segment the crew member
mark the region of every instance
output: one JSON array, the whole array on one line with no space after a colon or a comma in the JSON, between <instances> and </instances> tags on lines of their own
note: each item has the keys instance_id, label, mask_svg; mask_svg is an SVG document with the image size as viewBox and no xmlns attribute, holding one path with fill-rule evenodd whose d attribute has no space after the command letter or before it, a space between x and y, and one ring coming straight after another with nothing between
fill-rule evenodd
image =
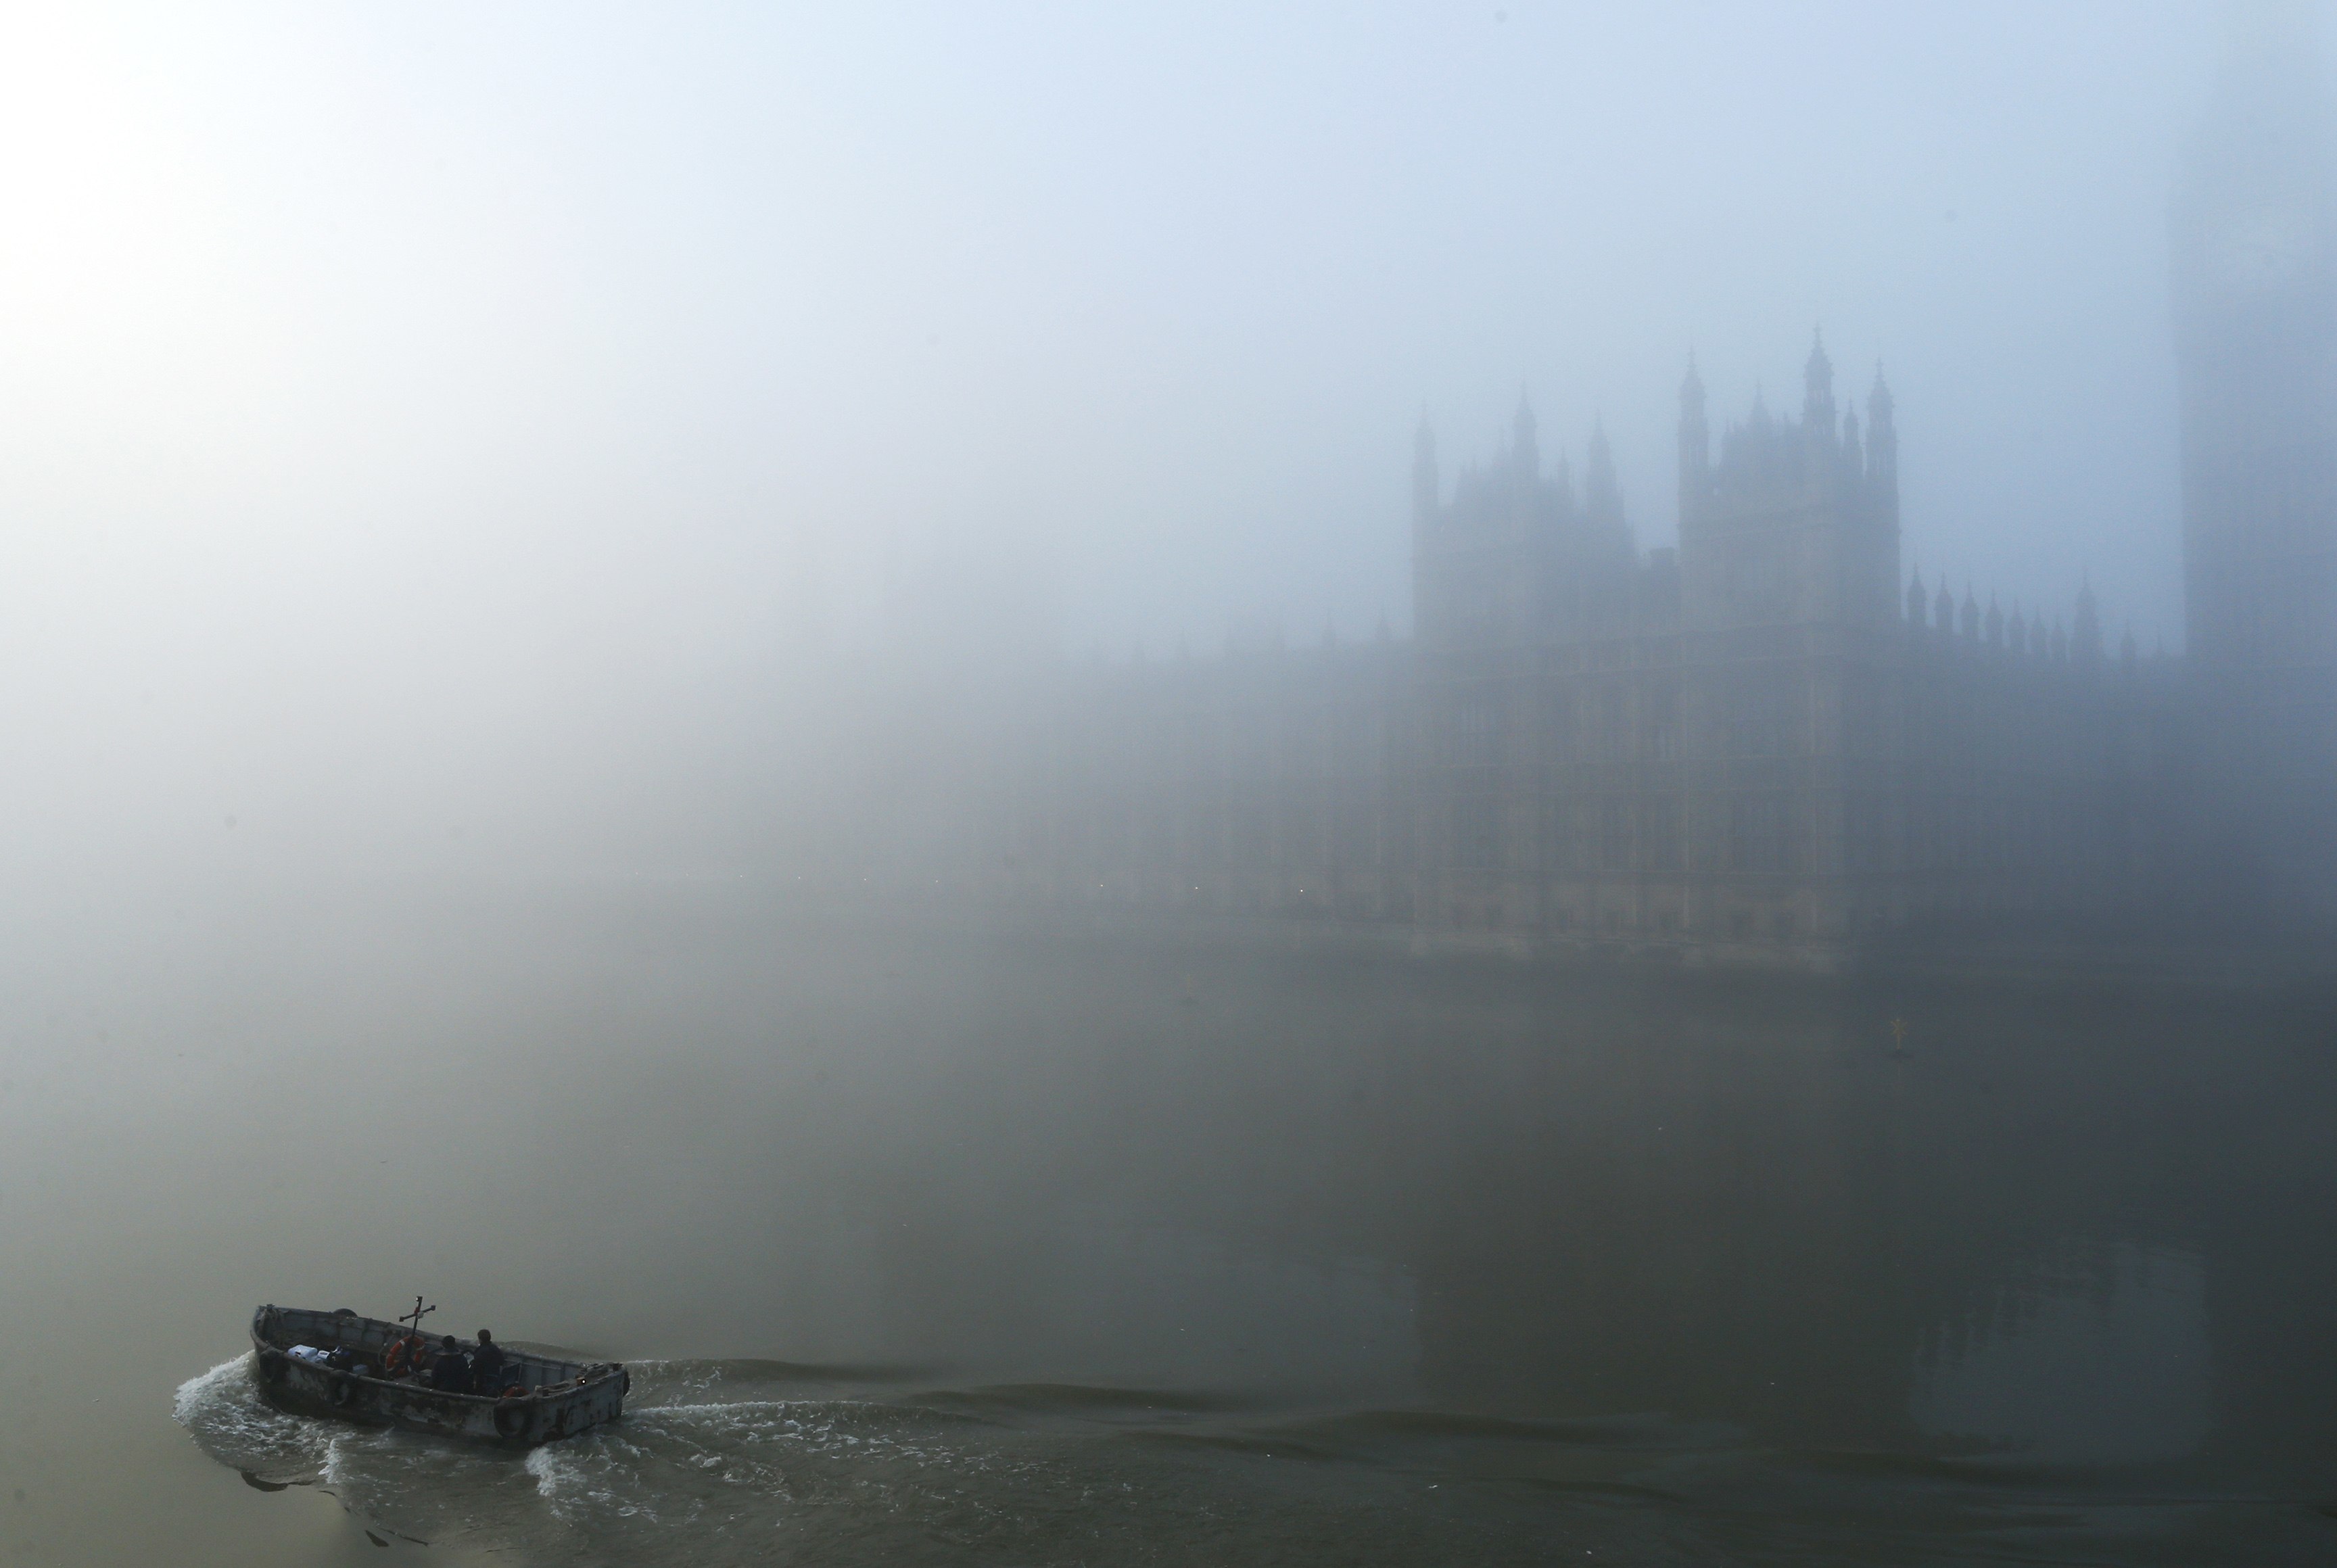
<instances>
[{"instance_id":1,"label":"crew member","mask_svg":"<svg viewBox=\"0 0 2337 1568\"><path fill-rule=\"evenodd\" d=\"M439 1391L469 1392L471 1383L470 1365L452 1334L444 1337L440 1348L433 1357L428 1369L430 1388Z\"/></svg>"},{"instance_id":2,"label":"crew member","mask_svg":"<svg viewBox=\"0 0 2337 1568\"><path fill-rule=\"evenodd\" d=\"M484 1328L477 1332L478 1347L471 1356L472 1391L491 1395L499 1394L504 1387L504 1370L506 1359L504 1350L493 1341L491 1332Z\"/></svg>"}]
</instances>

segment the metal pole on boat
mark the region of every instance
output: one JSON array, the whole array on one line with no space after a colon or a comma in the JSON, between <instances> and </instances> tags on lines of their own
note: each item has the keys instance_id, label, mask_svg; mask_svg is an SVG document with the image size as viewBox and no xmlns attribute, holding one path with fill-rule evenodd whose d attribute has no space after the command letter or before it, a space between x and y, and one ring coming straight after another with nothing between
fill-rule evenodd
<instances>
[{"instance_id":1,"label":"metal pole on boat","mask_svg":"<svg viewBox=\"0 0 2337 1568\"><path fill-rule=\"evenodd\" d=\"M437 1310L435 1303L425 1308L423 1304L423 1297L417 1293L414 1310L407 1314L402 1315L396 1320L402 1324L411 1321L414 1338L419 1339L419 1324L424 1316Z\"/></svg>"}]
</instances>

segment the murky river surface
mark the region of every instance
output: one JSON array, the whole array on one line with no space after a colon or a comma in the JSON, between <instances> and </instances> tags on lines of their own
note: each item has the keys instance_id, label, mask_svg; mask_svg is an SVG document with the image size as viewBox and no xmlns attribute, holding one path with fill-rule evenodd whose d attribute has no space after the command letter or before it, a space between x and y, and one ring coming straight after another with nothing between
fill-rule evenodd
<instances>
[{"instance_id":1,"label":"murky river surface","mask_svg":"<svg viewBox=\"0 0 2337 1568\"><path fill-rule=\"evenodd\" d=\"M1896 989L1673 988L1396 963L805 931L738 887L351 887L157 904L93 891L14 932L0 1062L0 1563L292 1563L429 1559L533 1563L2277 1563L2337 1562L2337 1030L2301 1004ZM244 1322L259 1300L391 1313L423 1291L445 1326L630 1361L635 1388L621 1426L522 1456L279 1415L253 1396Z\"/></svg>"}]
</instances>

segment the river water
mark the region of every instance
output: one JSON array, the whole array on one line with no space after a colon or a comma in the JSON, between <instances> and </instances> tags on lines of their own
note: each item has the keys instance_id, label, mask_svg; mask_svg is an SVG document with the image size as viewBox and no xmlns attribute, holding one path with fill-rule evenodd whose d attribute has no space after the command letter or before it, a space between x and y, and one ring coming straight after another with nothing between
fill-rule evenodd
<instances>
[{"instance_id":1,"label":"river water","mask_svg":"<svg viewBox=\"0 0 2337 1568\"><path fill-rule=\"evenodd\" d=\"M2327 1563L2337 1560L2337 1057L2327 1014L2302 1002L1955 988L1693 986L1406 962L818 929L745 884L365 884L181 897L90 889L13 933L0 1083L0 1563ZM628 1361L636 1378L621 1425L522 1456L279 1415L252 1394L244 1322L259 1300L390 1314L421 1291L442 1307L431 1325Z\"/></svg>"}]
</instances>

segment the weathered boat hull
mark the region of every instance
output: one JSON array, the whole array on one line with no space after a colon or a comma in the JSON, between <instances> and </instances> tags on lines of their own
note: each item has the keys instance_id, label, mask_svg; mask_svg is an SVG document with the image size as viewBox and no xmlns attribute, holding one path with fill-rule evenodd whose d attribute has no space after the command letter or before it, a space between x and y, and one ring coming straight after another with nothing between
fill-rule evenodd
<instances>
[{"instance_id":1,"label":"weathered boat hull","mask_svg":"<svg viewBox=\"0 0 2337 1568\"><path fill-rule=\"evenodd\" d=\"M288 1348L305 1343L325 1350L345 1345L375 1366L391 1341L406 1331L400 1326L345 1312L324 1312L265 1305L256 1310L251 1324L256 1380L265 1398L288 1410L524 1448L577 1435L620 1417L631 1376L617 1363L582 1364L507 1351L507 1373L513 1382L550 1391L509 1398L435 1390L407 1380L388 1380L318 1365L287 1355Z\"/></svg>"}]
</instances>

